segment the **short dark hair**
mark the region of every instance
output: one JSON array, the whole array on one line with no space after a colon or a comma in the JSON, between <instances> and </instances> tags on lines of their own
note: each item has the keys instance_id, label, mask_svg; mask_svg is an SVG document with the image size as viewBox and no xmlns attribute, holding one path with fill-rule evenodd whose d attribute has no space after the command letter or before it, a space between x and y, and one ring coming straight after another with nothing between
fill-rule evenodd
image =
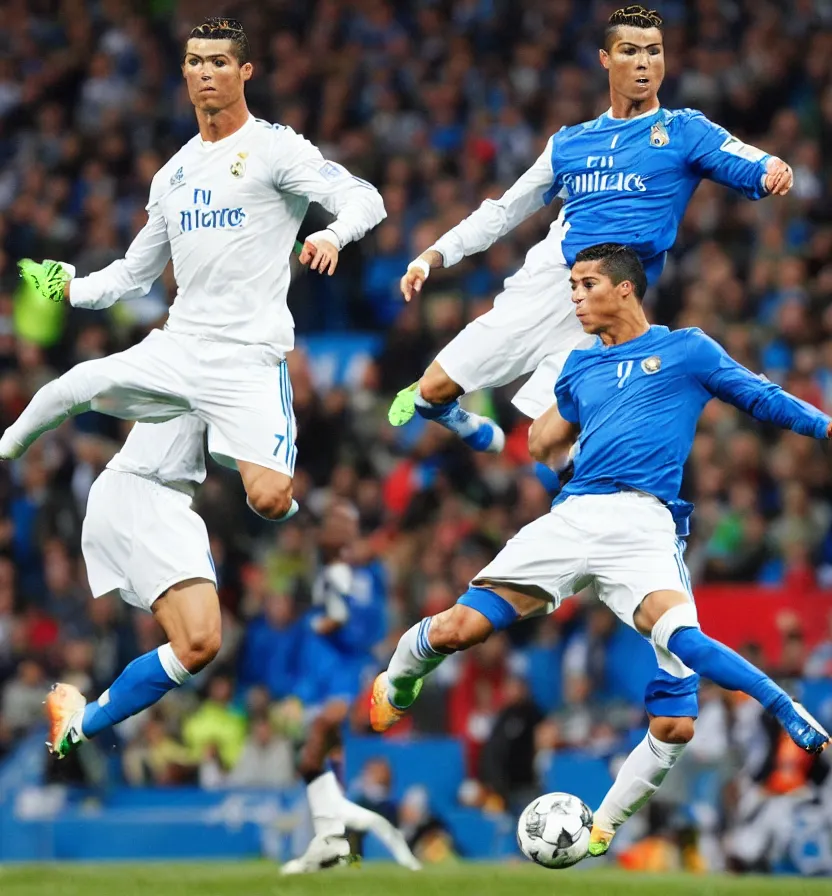
<instances>
[{"instance_id":1,"label":"short dark hair","mask_svg":"<svg viewBox=\"0 0 832 896\"><path fill-rule=\"evenodd\" d=\"M230 40L234 46L234 54L240 66L250 61L250 49L249 42L242 25L238 20L222 17L210 17L201 24L193 28L189 35L189 39Z\"/></svg>"},{"instance_id":2,"label":"short dark hair","mask_svg":"<svg viewBox=\"0 0 832 896\"><path fill-rule=\"evenodd\" d=\"M647 287L647 277L642 263L638 255L631 247L614 243L605 243L586 248L577 253L574 263L583 262L599 262L600 272L609 277L615 286L627 280L632 283L635 296L640 302L644 297Z\"/></svg>"},{"instance_id":3,"label":"short dark hair","mask_svg":"<svg viewBox=\"0 0 832 896\"><path fill-rule=\"evenodd\" d=\"M609 52L619 27L625 26L643 29L657 28L661 31L663 27L663 19L656 10L649 10L640 5L632 5L615 10L610 16L603 37L603 48Z\"/></svg>"}]
</instances>

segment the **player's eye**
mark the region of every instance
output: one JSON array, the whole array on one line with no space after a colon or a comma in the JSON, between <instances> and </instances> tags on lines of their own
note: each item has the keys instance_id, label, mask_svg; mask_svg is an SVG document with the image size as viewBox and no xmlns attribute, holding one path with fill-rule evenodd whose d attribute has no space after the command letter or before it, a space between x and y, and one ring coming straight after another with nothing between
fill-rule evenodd
<instances>
[{"instance_id":1,"label":"player's eye","mask_svg":"<svg viewBox=\"0 0 832 896\"><path fill-rule=\"evenodd\" d=\"M225 66L226 64L225 60L221 59L218 59L213 62L215 66L220 68Z\"/></svg>"}]
</instances>

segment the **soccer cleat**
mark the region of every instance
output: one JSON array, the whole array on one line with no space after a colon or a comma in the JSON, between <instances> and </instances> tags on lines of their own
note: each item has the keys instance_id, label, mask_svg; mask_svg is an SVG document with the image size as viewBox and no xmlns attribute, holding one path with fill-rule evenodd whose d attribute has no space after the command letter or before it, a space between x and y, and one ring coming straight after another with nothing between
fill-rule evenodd
<instances>
[{"instance_id":1,"label":"soccer cleat","mask_svg":"<svg viewBox=\"0 0 832 896\"><path fill-rule=\"evenodd\" d=\"M614 835L608 832L601 830L593 825L590 836L590 841L588 847L588 855L594 857L599 857L605 854L608 850Z\"/></svg>"},{"instance_id":2,"label":"soccer cleat","mask_svg":"<svg viewBox=\"0 0 832 896\"><path fill-rule=\"evenodd\" d=\"M343 836L335 835L314 837L303 855L287 862L281 866L280 873L284 875L290 875L315 872L338 866L350 864L350 847L348 842Z\"/></svg>"},{"instance_id":3,"label":"soccer cleat","mask_svg":"<svg viewBox=\"0 0 832 896\"><path fill-rule=\"evenodd\" d=\"M50 740L46 742L50 752L60 759L64 758L78 746L84 739L80 729L80 724L87 701L74 685L63 683L56 683L51 688L44 702L50 726Z\"/></svg>"},{"instance_id":4,"label":"soccer cleat","mask_svg":"<svg viewBox=\"0 0 832 896\"><path fill-rule=\"evenodd\" d=\"M809 753L818 754L825 750L830 745L830 736L820 723L797 701L792 700L792 706L796 712L794 717L782 723L786 731L795 743Z\"/></svg>"},{"instance_id":5,"label":"soccer cleat","mask_svg":"<svg viewBox=\"0 0 832 896\"><path fill-rule=\"evenodd\" d=\"M466 445L474 450L489 453L502 453L506 440L504 432L496 422L488 418L470 414L470 418L479 421L478 429L470 435L461 439Z\"/></svg>"},{"instance_id":6,"label":"soccer cleat","mask_svg":"<svg viewBox=\"0 0 832 896\"><path fill-rule=\"evenodd\" d=\"M412 419L416 411L415 406L415 394L419 384L418 381L398 392L388 411L388 419L391 424L396 427L403 426Z\"/></svg>"},{"instance_id":7,"label":"soccer cleat","mask_svg":"<svg viewBox=\"0 0 832 896\"><path fill-rule=\"evenodd\" d=\"M390 686L386 672L381 672L374 681L370 703L370 720L372 729L379 733L387 731L401 719L407 712L410 707L401 708L394 706L390 699ZM420 678L414 686L413 703L418 695L422 687L423 682Z\"/></svg>"}]
</instances>

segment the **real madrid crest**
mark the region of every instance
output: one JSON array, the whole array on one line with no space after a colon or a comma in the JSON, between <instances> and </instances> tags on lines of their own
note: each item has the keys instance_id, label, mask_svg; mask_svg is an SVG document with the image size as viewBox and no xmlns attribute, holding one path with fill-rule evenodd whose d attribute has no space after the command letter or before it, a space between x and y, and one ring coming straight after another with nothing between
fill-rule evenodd
<instances>
[{"instance_id":1,"label":"real madrid crest","mask_svg":"<svg viewBox=\"0 0 832 896\"><path fill-rule=\"evenodd\" d=\"M248 152L239 152L237 155L237 159L232 164L230 170L231 174L236 178L240 178L244 176L246 170L245 161L248 155Z\"/></svg>"},{"instance_id":2,"label":"real madrid crest","mask_svg":"<svg viewBox=\"0 0 832 896\"><path fill-rule=\"evenodd\" d=\"M661 368L661 358L658 356L651 356L641 361L641 368L645 374L650 375L657 373Z\"/></svg>"},{"instance_id":3,"label":"real madrid crest","mask_svg":"<svg viewBox=\"0 0 832 896\"><path fill-rule=\"evenodd\" d=\"M651 128L649 142L652 147L659 148L668 145L669 141L669 136L666 128L664 124L660 122L656 122Z\"/></svg>"}]
</instances>

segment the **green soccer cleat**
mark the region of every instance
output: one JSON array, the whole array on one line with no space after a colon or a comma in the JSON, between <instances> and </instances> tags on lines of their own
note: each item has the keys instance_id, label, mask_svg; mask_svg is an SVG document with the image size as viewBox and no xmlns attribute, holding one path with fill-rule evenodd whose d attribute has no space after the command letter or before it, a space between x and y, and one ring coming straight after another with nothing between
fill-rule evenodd
<instances>
[{"instance_id":1,"label":"green soccer cleat","mask_svg":"<svg viewBox=\"0 0 832 896\"><path fill-rule=\"evenodd\" d=\"M418 381L399 392L392 403L388 412L388 419L391 424L396 427L404 425L410 421L415 413L415 394L418 387Z\"/></svg>"},{"instance_id":2,"label":"green soccer cleat","mask_svg":"<svg viewBox=\"0 0 832 896\"><path fill-rule=\"evenodd\" d=\"M600 857L607 853L609 849L614 835L599 828L593 825L590 837L590 842L588 846L588 855L592 857Z\"/></svg>"}]
</instances>

